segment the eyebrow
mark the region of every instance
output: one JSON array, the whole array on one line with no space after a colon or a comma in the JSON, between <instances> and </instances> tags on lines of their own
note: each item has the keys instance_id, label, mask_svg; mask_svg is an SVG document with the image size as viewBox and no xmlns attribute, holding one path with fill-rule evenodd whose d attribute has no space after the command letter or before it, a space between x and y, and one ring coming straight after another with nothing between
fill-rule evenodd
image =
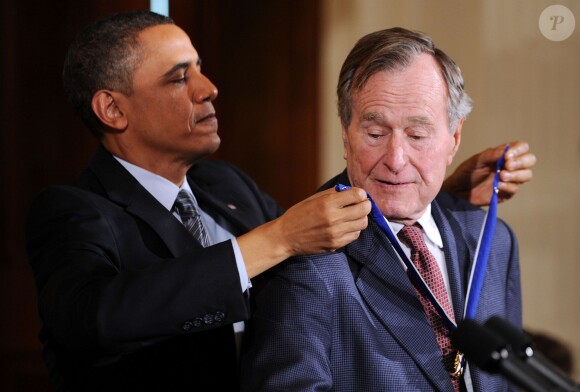
<instances>
[{"instance_id":1,"label":"eyebrow","mask_svg":"<svg viewBox=\"0 0 580 392\"><path fill-rule=\"evenodd\" d=\"M412 116L407 119L411 122L414 123L415 123L427 125L433 124L433 123L432 119L426 116Z\"/></svg>"},{"instance_id":2,"label":"eyebrow","mask_svg":"<svg viewBox=\"0 0 580 392\"><path fill-rule=\"evenodd\" d=\"M361 116L363 121L368 121L378 123L384 122L385 119L382 113L378 112L367 112ZM432 119L427 116L416 115L418 116L411 116L407 118L408 123L428 125L434 124L433 123Z\"/></svg>"},{"instance_id":3,"label":"eyebrow","mask_svg":"<svg viewBox=\"0 0 580 392\"><path fill-rule=\"evenodd\" d=\"M190 66L191 62L182 62L175 65L166 72L163 76L163 77L167 77L173 74L177 71L179 70L186 69Z\"/></svg>"},{"instance_id":4,"label":"eyebrow","mask_svg":"<svg viewBox=\"0 0 580 392\"><path fill-rule=\"evenodd\" d=\"M366 112L368 113L364 113L362 116L363 121L369 121L378 122L383 120L384 118L382 114L378 112Z\"/></svg>"},{"instance_id":5,"label":"eyebrow","mask_svg":"<svg viewBox=\"0 0 580 392\"><path fill-rule=\"evenodd\" d=\"M191 65L191 61L185 61L187 62L182 62L175 65L171 68L165 73L164 72L163 77L167 77L179 70L186 69ZM196 66L201 66L202 61L199 57L196 62Z\"/></svg>"}]
</instances>

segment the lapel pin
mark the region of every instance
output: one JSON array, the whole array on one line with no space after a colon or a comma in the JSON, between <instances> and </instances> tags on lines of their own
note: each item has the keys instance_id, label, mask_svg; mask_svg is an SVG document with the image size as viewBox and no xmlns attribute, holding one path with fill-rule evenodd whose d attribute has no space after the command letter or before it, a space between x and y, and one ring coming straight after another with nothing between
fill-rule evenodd
<instances>
[{"instance_id":1,"label":"lapel pin","mask_svg":"<svg viewBox=\"0 0 580 392\"><path fill-rule=\"evenodd\" d=\"M227 207L231 209L232 210L236 210L237 208L235 205L231 204L227 204Z\"/></svg>"}]
</instances>

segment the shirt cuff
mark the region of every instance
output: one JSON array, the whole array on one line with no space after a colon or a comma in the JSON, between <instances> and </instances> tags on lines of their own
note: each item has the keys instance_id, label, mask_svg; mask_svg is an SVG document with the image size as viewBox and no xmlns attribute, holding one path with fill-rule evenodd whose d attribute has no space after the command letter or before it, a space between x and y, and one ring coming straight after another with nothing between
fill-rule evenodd
<instances>
[{"instance_id":1,"label":"shirt cuff","mask_svg":"<svg viewBox=\"0 0 580 392\"><path fill-rule=\"evenodd\" d=\"M238 269L242 291L244 292L251 287L251 283L249 279L242 254L238 244L236 238L232 238L231 240Z\"/></svg>"}]
</instances>

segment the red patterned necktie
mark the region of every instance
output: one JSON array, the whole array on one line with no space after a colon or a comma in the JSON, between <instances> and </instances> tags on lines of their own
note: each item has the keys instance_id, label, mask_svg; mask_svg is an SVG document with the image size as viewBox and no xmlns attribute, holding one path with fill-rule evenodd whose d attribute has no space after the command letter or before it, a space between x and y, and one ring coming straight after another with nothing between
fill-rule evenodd
<instances>
[{"instance_id":1,"label":"red patterned necktie","mask_svg":"<svg viewBox=\"0 0 580 392\"><path fill-rule=\"evenodd\" d=\"M441 271L434 256L428 249L425 243L420 226L417 224L412 226L404 226L398 233L399 239L410 247L411 251L411 260L437 300L451 319L454 319L454 313L450 303ZM431 302L415 287L418 296L430 323L434 331L437 342L441 348L444 365L450 374L452 383L456 391L460 391L460 381L453 375L455 362L456 350L452 347L449 330Z\"/></svg>"}]
</instances>

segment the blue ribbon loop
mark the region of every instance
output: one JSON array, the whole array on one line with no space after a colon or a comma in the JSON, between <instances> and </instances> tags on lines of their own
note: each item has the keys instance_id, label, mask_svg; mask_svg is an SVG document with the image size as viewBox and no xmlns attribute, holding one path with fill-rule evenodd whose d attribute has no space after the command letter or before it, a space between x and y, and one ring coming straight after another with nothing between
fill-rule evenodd
<instances>
[{"instance_id":1,"label":"blue ribbon loop","mask_svg":"<svg viewBox=\"0 0 580 392\"><path fill-rule=\"evenodd\" d=\"M485 274L486 267L496 222L498 198L499 174L505 163L505 155L509 148L508 144L496 165L496 172L494 178L492 195L487 213L482 227L468 286L467 299L465 309L464 318L474 318ZM445 311L431 291L412 262L408 258L404 252L382 213L370 195L366 193L371 203L371 214L379 227L385 234L401 260L406 266L412 280L416 282L416 286L422 293L433 305L448 327L452 330L457 329L457 324ZM334 189L339 192L352 188L342 184L337 184Z\"/></svg>"},{"instance_id":2,"label":"blue ribbon loop","mask_svg":"<svg viewBox=\"0 0 580 392\"><path fill-rule=\"evenodd\" d=\"M505 164L505 155L509 149L509 144L496 164L496 171L493 183L492 195L482 229L476 252L475 261L473 265L469 282L464 318L469 319L474 319L480 294L484 279L488 258L490 253L492 240L495 229L497 213L498 198L499 174Z\"/></svg>"}]
</instances>

